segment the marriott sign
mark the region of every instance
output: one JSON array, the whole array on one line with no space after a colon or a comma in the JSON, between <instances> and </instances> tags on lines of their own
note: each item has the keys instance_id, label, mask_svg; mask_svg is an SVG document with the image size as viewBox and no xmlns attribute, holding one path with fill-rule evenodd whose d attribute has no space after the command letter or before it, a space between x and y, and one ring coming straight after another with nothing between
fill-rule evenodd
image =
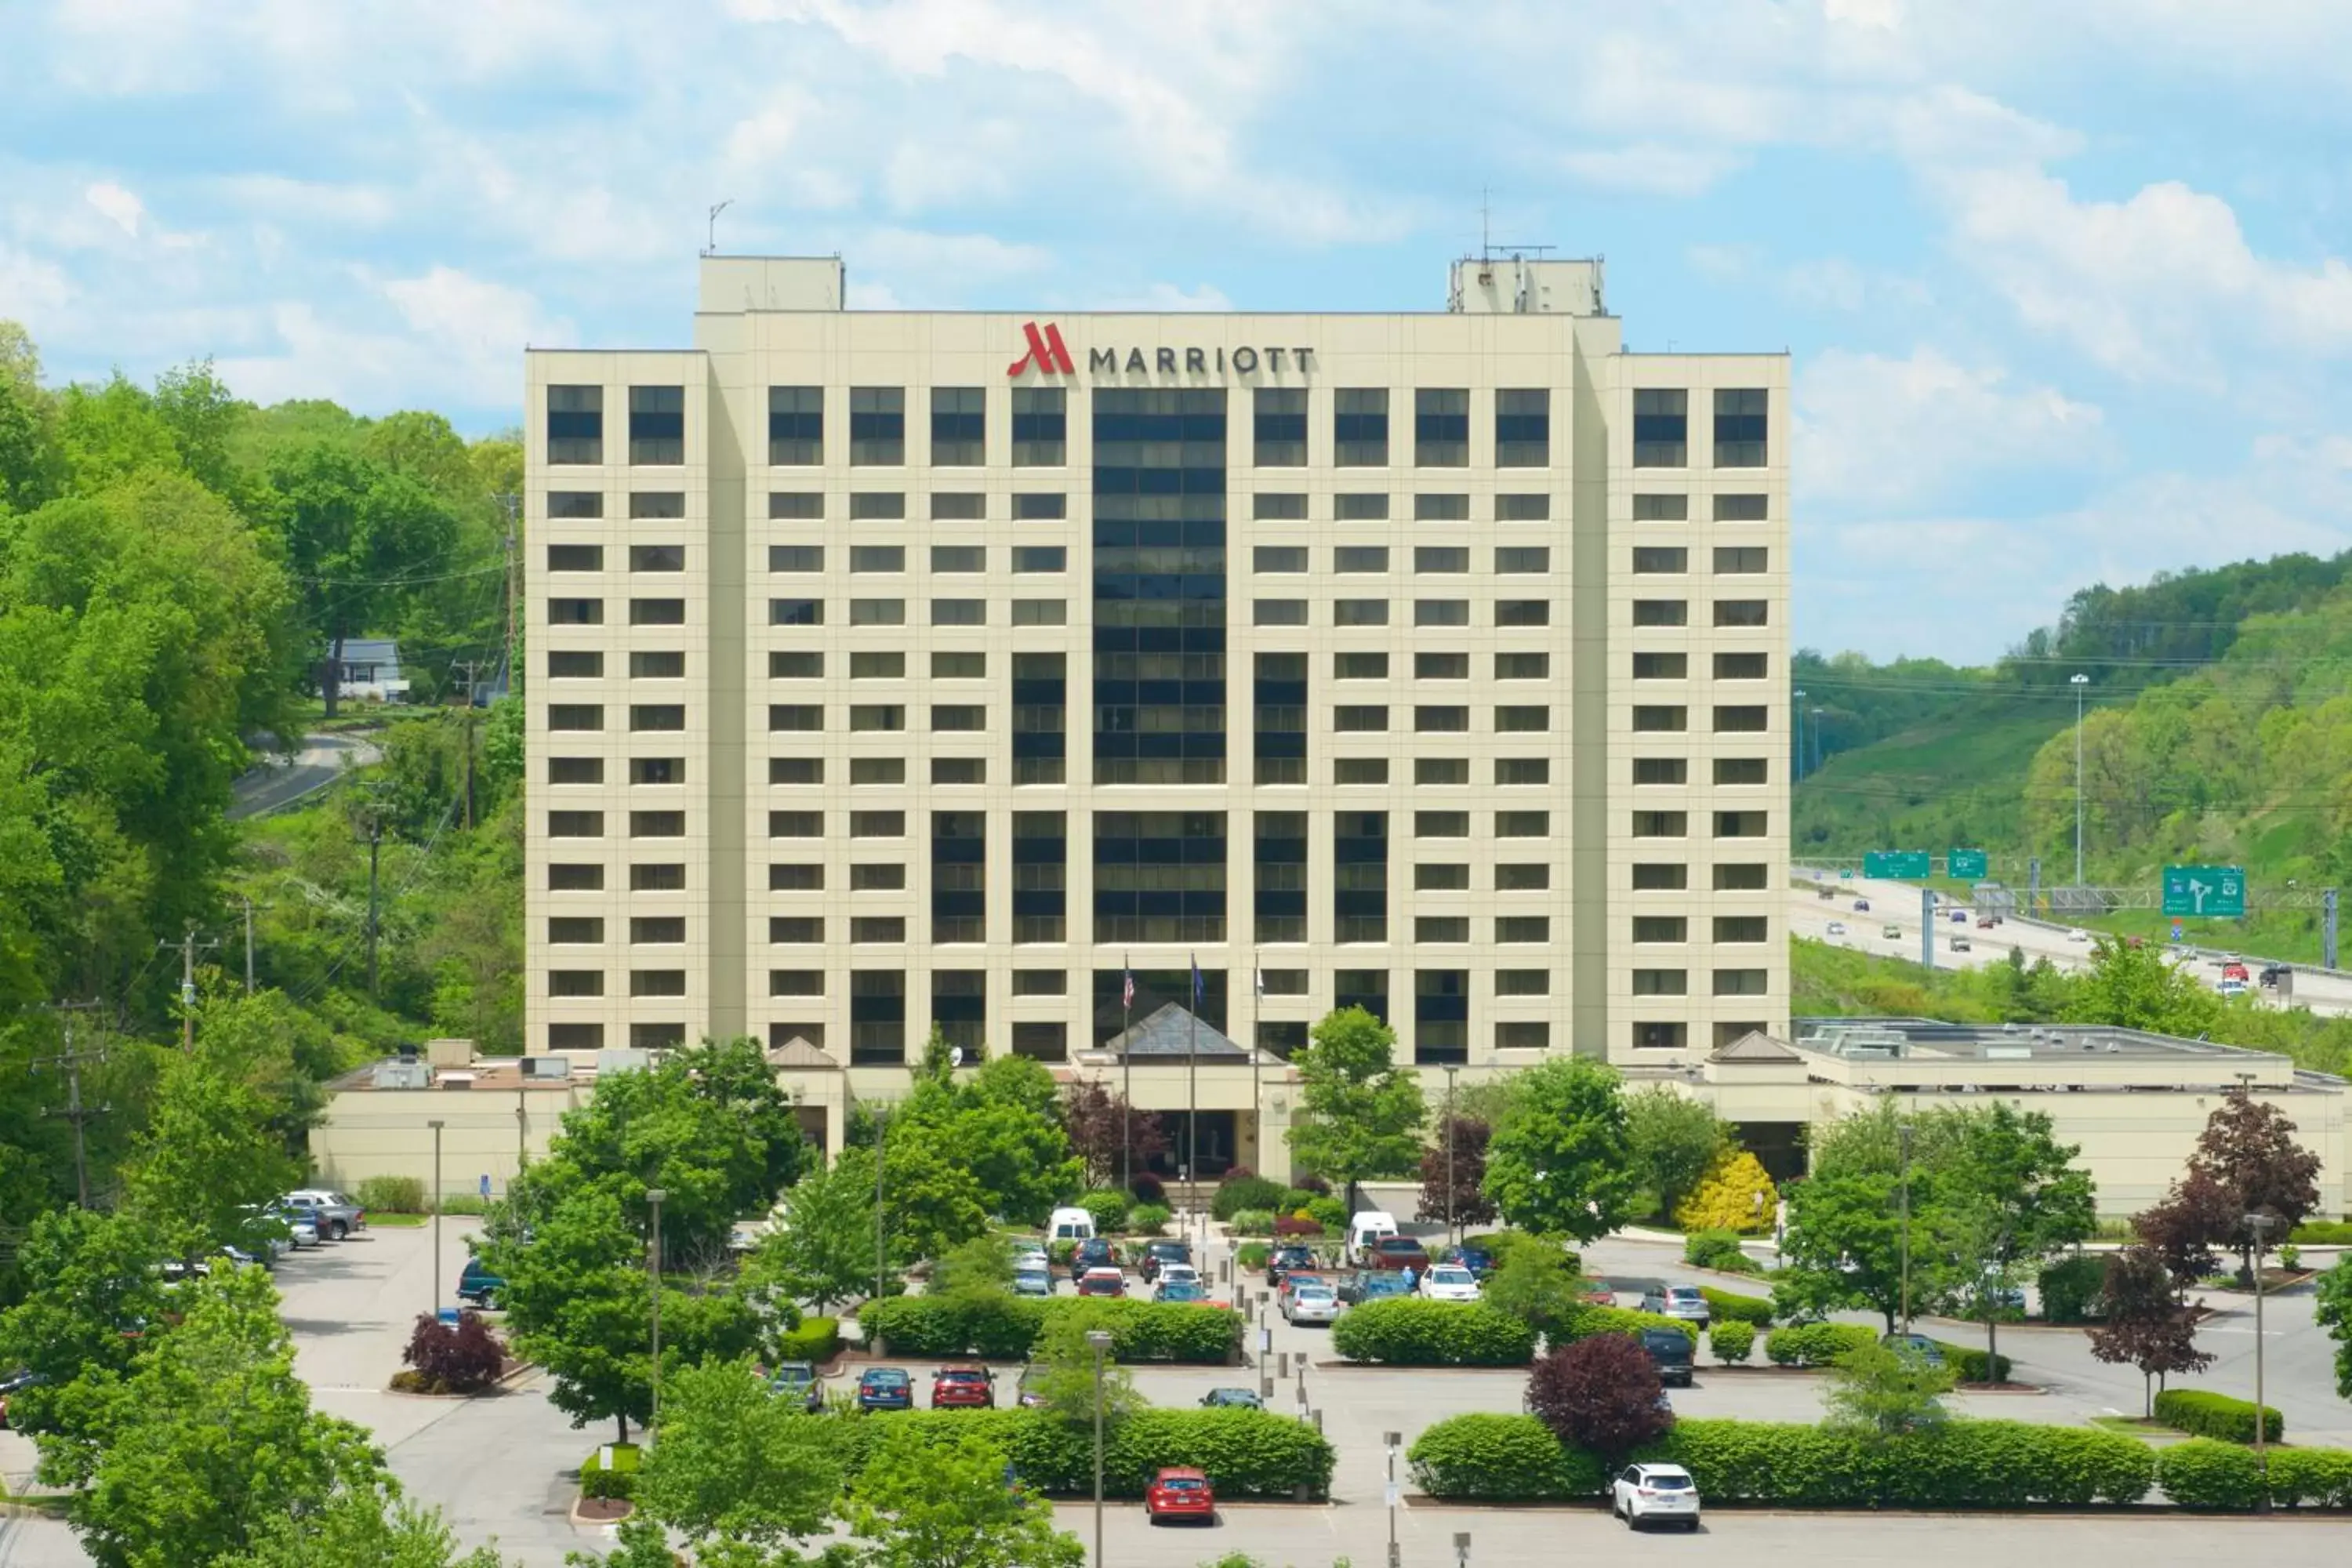
<instances>
[{"instance_id":1,"label":"marriott sign","mask_svg":"<svg viewBox=\"0 0 2352 1568\"><path fill-rule=\"evenodd\" d=\"M1086 365L1088 374L1254 374L1263 368L1276 373L1289 368L1304 373L1311 367L1312 348L1305 346L1236 347L1229 351L1221 345L1213 349L1160 347L1150 351L1129 346L1123 356L1118 348L1088 348ZM1026 351L1008 367L1007 375L1015 378L1033 369L1045 374L1076 374L1077 369L1055 323L1024 325Z\"/></svg>"}]
</instances>

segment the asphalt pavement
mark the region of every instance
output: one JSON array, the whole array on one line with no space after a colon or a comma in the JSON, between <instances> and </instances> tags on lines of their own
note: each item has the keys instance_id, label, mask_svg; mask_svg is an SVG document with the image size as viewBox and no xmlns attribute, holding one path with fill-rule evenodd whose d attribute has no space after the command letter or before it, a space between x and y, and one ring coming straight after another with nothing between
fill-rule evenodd
<instances>
[{"instance_id":1,"label":"asphalt pavement","mask_svg":"<svg viewBox=\"0 0 2352 1568\"><path fill-rule=\"evenodd\" d=\"M321 732L304 735L300 749L290 757L269 758L233 781L233 801L227 815L233 820L266 815L295 802L333 782L347 766L365 766L381 760L381 750L363 737Z\"/></svg>"}]
</instances>

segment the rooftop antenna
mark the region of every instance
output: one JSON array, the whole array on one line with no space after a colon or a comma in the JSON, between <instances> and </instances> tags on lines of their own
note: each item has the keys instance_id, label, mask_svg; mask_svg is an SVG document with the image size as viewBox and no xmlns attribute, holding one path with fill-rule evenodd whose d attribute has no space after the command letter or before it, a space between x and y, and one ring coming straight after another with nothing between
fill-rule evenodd
<instances>
[{"instance_id":1,"label":"rooftop antenna","mask_svg":"<svg viewBox=\"0 0 2352 1568\"><path fill-rule=\"evenodd\" d=\"M708 243L701 254L706 257L716 255L716 241L715 237L716 222L719 215L732 205L732 198L727 198L708 208Z\"/></svg>"}]
</instances>

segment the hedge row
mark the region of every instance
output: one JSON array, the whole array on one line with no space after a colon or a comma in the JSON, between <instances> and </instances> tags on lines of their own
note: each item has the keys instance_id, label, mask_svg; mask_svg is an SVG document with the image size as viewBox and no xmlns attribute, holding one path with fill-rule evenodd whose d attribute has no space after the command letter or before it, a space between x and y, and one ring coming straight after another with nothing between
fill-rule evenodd
<instances>
[{"instance_id":1,"label":"hedge row","mask_svg":"<svg viewBox=\"0 0 2352 1568\"><path fill-rule=\"evenodd\" d=\"M2105 1304L2103 1296L2105 1263L2104 1255L2082 1254L2059 1259L2040 1270L2037 1281L2044 1319L2052 1324L2084 1323L2104 1315Z\"/></svg>"},{"instance_id":2,"label":"hedge row","mask_svg":"<svg viewBox=\"0 0 2352 1568\"><path fill-rule=\"evenodd\" d=\"M1714 1320L1740 1321L1759 1328L1769 1328L1774 1316L1774 1307L1771 1299L1721 1290L1711 1287L1700 1287L1700 1292Z\"/></svg>"},{"instance_id":3,"label":"hedge row","mask_svg":"<svg viewBox=\"0 0 2352 1568\"><path fill-rule=\"evenodd\" d=\"M1698 1339L1697 1326L1691 1322L1636 1310L1580 1303L1570 1308L1560 1319L1550 1340L1557 1344L1564 1344L1601 1333L1633 1333L1651 1329L1667 1329L1681 1332L1692 1341L1695 1349Z\"/></svg>"},{"instance_id":4,"label":"hedge row","mask_svg":"<svg viewBox=\"0 0 2352 1568\"><path fill-rule=\"evenodd\" d=\"M1637 1452L1635 1458L1681 1464L1691 1471L1703 1500L1811 1507L2010 1508L2032 1504L2131 1503L2144 1498L2156 1476L2154 1451L2137 1438L2103 1431L2008 1421L1958 1421L1931 1435L1895 1443L1808 1425L1683 1418L1666 1436ZM1407 1453L1417 1484L1435 1497L1484 1501L1577 1500L1598 1495L1608 1472L1598 1455L1561 1446L1534 1416L1482 1415L1455 1417L1427 1428Z\"/></svg>"},{"instance_id":5,"label":"hedge row","mask_svg":"<svg viewBox=\"0 0 2352 1568\"><path fill-rule=\"evenodd\" d=\"M1946 1341L1934 1341L1943 1355L1947 1368L1954 1373L1958 1383L2007 1383L2014 1363L2006 1355L1999 1356L1996 1373L1988 1352Z\"/></svg>"},{"instance_id":6,"label":"hedge row","mask_svg":"<svg viewBox=\"0 0 2352 1568\"><path fill-rule=\"evenodd\" d=\"M1879 1336L1867 1326L1828 1322L1783 1325L1769 1331L1765 1341L1767 1359L1779 1365L1832 1365L1852 1351L1875 1343Z\"/></svg>"},{"instance_id":7,"label":"hedge row","mask_svg":"<svg viewBox=\"0 0 2352 1568\"><path fill-rule=\"evenodd\" d=\"M1367 1302L1344 1312L1332 1326L1332 1346L1349 1361L1395 1365L1525 1366L1532 1360L1535 1331L1517 1317L1481 1304L1399 1298Z\"/></svg>"},{"instance_id":8,"label":"hedge row","mask_svg":"<svg viewBox=\"0 0 2352 1568\"><path fill-rule=\"evenodd\" d=\"M2293 1228L2286 1239L2294 1245L2352 1246L2352 1221L2308 1221Z\"/></svg>"},{"instance_id":9,"label":"hedge row","mask_svg":"<svg viewBox=\"0 0 2352 1568\"><path fill-rule=\"evenodd\" d=\"M2157 1450L2155 1482L2179 1507L2201 1511L2250 1510L2258 1505L2263 1489L2258 1456L2246 1446L2204 1438L2194 1438ZM2352 1509L2352 1450L2327 1448L2279 1448L2268 1453L2271 1498L2277 1506Z\"/></svg>"},{"instance_id":10,"label":"hedge row","mask_svg":"<svg viewBox=\"0 0 2352 1568\"><path fill-rule=\"evenodd\" d=\"M1743 1321L1727 1319L1711 1323L1708 1331L1709 1348L1717 1360L1727 1364L1745 1363L1752 1352L1757 1332L1755 1325Z\"/></svg>"},{"instance_id":11,"label":"hedge row","mask_svg":"<svg viewBox=\"0 0 2352 1568\"><path fill-rule=\"evenodd\" d=\"M1292 1498L1302 1485L1318 1500L1327 1495L1334 1460L1334 1447L1312 1425L1262 1411L1149 1408L1133 1413L1107 1429L1103 1481L1108 1497L1139 1497L1160 1468L1195 1467L1204 1470L1220 1497ZM1003 1447L1024 1482L1051 1495L1090 1495L1094 1477L1092 1427L1025 1408L963 1411L908 1411L871 1416L845 1414L813 1417L840 1422L841 1444L852 1481L862 1468L879 1426L912 1426L932 1442L951 1442L976 1431Z\"/></svg>"},{"instance_id":12,"label":"hedge row","mask_svg":"<svg viewBox=\"0 0 2352 1568\"><path fill-rule=\"evenodd\" d=\"M778 1361L805 1361L821 1363L832 1361L839 1352L841 1340L839 1320L834 1317L812 1316L803 1320L796 1328L783 1331L778 1338Z\"/></svg>"},{"instance_id":13,"label":"hedge row","mask_svg":"<svg viewBox=\"0 0 2352 1568\"><path fill-rule=\"evenodd\" d=\"M2253 1403L2210 1391L2169 1388L2157 1394L2153 1403L2153 1416L2163 1424L2193 1436L2230 1443L2251 1445L2255 1439L2255 1409ZM2263 1407L2263 1436L2269 1443L2279 1443L2284 1432L2283 1415L2275 1407Z\"/></svg>"},{"instance_id":14,"label":"hedge row","mask_svg":"<svg viewBox=\"0 0 2352 1568\"><path fill-rule=\"evenodd\" d=\"M1241 1321L1234 1312L1198 1304L1160 1303L1123 1298L1056 1298L1039 1300L993 1295L979 1297L903 1297L867 1302L857 1314L868 1342L894 1354L944 1357L970 1354L992 1360L1019 1360L1030 1354L1048 1322L1074 1318L1087 1329L1103 1328L1113 1335L1112 1356L1118 1361L1223 1364L1230 1361L1240 1339Z\"/></svg>"},{"instance_id":15,"label":"hedge row","mask_svg":"<svg viewBox=\"0 0 2352 1568\"><path fill-rule=\"evenodd\" d=\"M1745 1253L1736 1234L1730 1231L1710 1230L1689 1233L1685 1238L1684 1259L1686 1264L1717 1271L1759 1275L1764 1272L1764 1267Z\"/></svg>"}]
</instances>

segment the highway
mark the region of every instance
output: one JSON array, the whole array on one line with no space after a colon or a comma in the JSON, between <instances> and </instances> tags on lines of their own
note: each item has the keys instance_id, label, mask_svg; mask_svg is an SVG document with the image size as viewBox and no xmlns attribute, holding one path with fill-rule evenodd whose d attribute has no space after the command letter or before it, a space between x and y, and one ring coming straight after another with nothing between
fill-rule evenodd
<instances>
[{"instance_id":1,"label":"highway","mask_svg":"<svg viewBox=\"0 0 2352 1568\"><path fill-rule=\"evenodd\" d=\"M1791 934L1833 942L1878 956L1919 960L1921 898L1917 885L1859 877L1842 881L1832 872L1824 880L1834 895L1827 901L1819 897L1819 884L1810 880L1790 889ZM1965 924L1950 921L1951 907L1939 893L1934 962L1939 969L2006 963L2011 947L2021 948L2028 961L2045 957L2063 971L2088 967L2093 942L2068 941L2067 928L2011 919L1990 931L1977 929L1973 908ZM2293 973L2290 1002L2326 1015L2352 1014L2352 973L2323 972L2305 967ZM2209 987L2220 979L2219 964L2199 954L2182 959ZM1955 952L1949 948L1952 935L1964 935L1970 941L1970 951ZM2258 975L2266 960L2247 952L2249 970ZM1901 937L1890 940L1881 933L1889 925L1900 928ZM2266 1004L2282 1000L2258 986L2256 993ZM1833 936L1827 930L1832 921L1843 922L1844 933ZM1868 911L1853 909L1856 899L1868 900ZM1799 866L1793 874L1806 879L1810 870Z\"/></svg>"}]
</instances>

